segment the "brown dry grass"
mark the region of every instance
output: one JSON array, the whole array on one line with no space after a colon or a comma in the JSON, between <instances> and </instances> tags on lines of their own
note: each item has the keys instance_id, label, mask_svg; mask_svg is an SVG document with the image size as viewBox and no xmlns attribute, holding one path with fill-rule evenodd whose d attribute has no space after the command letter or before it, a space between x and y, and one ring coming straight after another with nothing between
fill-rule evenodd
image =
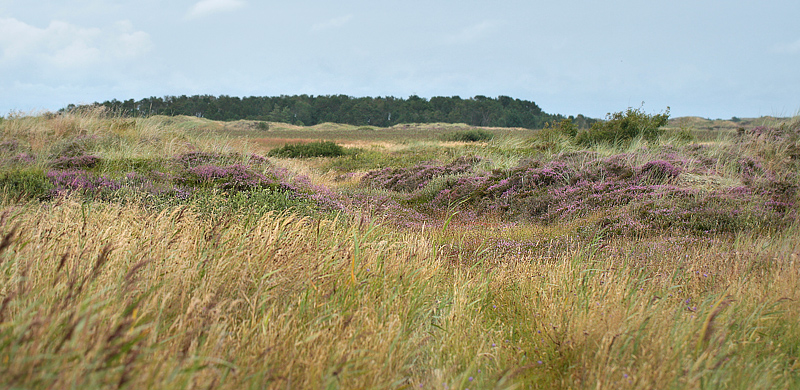
<instances>
[{"instance_id":1,"label":"brown dry grass","mask_svg":"<svg viewBox=\"0 0 800 390\"><path fill-rule=\"evenodd\" d=\"M711 383L721 387L788 388L800 380L797 363L800 268L796 229L774 236L685 241L667 237L649 242L619 241L602 244L575 238L566 246L557 244L565 237L541 229L508 231L507 235L538 237L553 250L519 254L487 250L459 231L401 232L356 219L316 220L272 213L255 222L233 216L205 219L184 206L154 214L133 206L86 204L67 199L52 205L31 204L6 207L0 233L6 240L2 245L1 375L4 385L42 387L174 387L371 388L403 386L505 388L702 388Z\"/></svg>"}]
</instances>

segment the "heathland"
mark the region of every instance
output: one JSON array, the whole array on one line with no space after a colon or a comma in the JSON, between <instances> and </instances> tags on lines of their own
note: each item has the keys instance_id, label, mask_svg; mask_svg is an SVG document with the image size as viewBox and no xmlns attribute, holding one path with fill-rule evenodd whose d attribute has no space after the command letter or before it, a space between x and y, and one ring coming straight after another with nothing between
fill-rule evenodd
<instances>
[{"instance_id":1,"label":"heathland","mask_svg":"<svg viewBox=\"0 0 800 390\"><path fill-rule=\"evenodd\" d=\"M789 389L800 388L800 225L799 221L800 118L711 121L626 110L584 129L565 119L538 129L478 127L451 123L401 124L388 127L321 123L311 127L256 121L220 122L185 116L122 117L95 106L54 114L10 115L0 120L0 388L115 388L568 389Z\"/></svg>"}]
</instances>

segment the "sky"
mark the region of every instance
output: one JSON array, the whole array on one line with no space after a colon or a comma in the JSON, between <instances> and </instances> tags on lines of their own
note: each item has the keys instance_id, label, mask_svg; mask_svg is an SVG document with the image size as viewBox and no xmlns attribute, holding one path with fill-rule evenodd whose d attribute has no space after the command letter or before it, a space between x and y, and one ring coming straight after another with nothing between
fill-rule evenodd
<instances>
[{"instance_id":1,"label":"sky","mask_svg":"<svg viewBox=\"0 0 800 390\"><path fill-rule=\"evenodd\" d=\"M275 1L237 0L74 0L68 1L0 0L0 115L58 110L69 104L200 94L239 96L317 95L382 96L505 96L534 101L547 113L599 117L631 107L654 113L670 108L672 117L693 116L712 118L800 115L800 0L625 0L613 1L591 0L481 0L326 1L314 0Z\"/></svg>"}]
</instances>

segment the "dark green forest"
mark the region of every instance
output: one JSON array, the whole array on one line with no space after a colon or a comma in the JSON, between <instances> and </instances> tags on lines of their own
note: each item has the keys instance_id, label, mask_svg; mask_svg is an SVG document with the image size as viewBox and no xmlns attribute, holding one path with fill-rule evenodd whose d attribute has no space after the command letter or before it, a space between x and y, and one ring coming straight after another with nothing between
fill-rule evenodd
<instances>
[{"instance_id":1,"label":"dark green forest","mask_svg":"<svg viewBox=\"0 0 800 390\"><path fill-rule=\"evenodd\" d=\"M402 123L464 123L475 126L541 128L547 123L554 123L567 117L546 113L533 102L504 96L493 98L480 95L465 99L458 96L424 98L414 95L406 99L391 97L353 97L345 95L326 95L314 96L304 95L265 97L243 97L201 95L183 96L152 97L139 100L130 99L123 101L113 100L94 104L105 106L126 116L175 115L187 115L225 121L244 119L279 122L310 126L325 122L386 127ZM578 127L587 127L596 120L579 115L571 118ZM72 104L65 109L76 108Z\"/></svg>"}]
</instances>

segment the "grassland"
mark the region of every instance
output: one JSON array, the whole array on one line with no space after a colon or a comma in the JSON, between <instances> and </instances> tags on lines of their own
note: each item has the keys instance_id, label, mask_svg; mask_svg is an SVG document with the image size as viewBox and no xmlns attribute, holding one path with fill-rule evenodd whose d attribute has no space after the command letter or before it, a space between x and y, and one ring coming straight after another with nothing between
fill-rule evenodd
<instances>
[{"instance_id":1,"label":"grassland","mask_svg":"<svg viewBox=\"0 0 800 390\"><path fill-rule=\"evenodd\" d=\"M568 389L791 389L800 387L800 228L797 221L800 119L739 123L743 128L711 128L673 121L657 141L581 147L556 130L483 129L495 135L488 143L449 142L449 133L473 130L461 125L399 126L387 129L326 124L308 128L240 122L223 123L185 117L121 118L98 110L52 115L13 116L0 124L0 388L83 388ZM268 158L269 151L286 143L330 140L345 146L346 154L332 158Z\"/></svg>"}]
</instances>

